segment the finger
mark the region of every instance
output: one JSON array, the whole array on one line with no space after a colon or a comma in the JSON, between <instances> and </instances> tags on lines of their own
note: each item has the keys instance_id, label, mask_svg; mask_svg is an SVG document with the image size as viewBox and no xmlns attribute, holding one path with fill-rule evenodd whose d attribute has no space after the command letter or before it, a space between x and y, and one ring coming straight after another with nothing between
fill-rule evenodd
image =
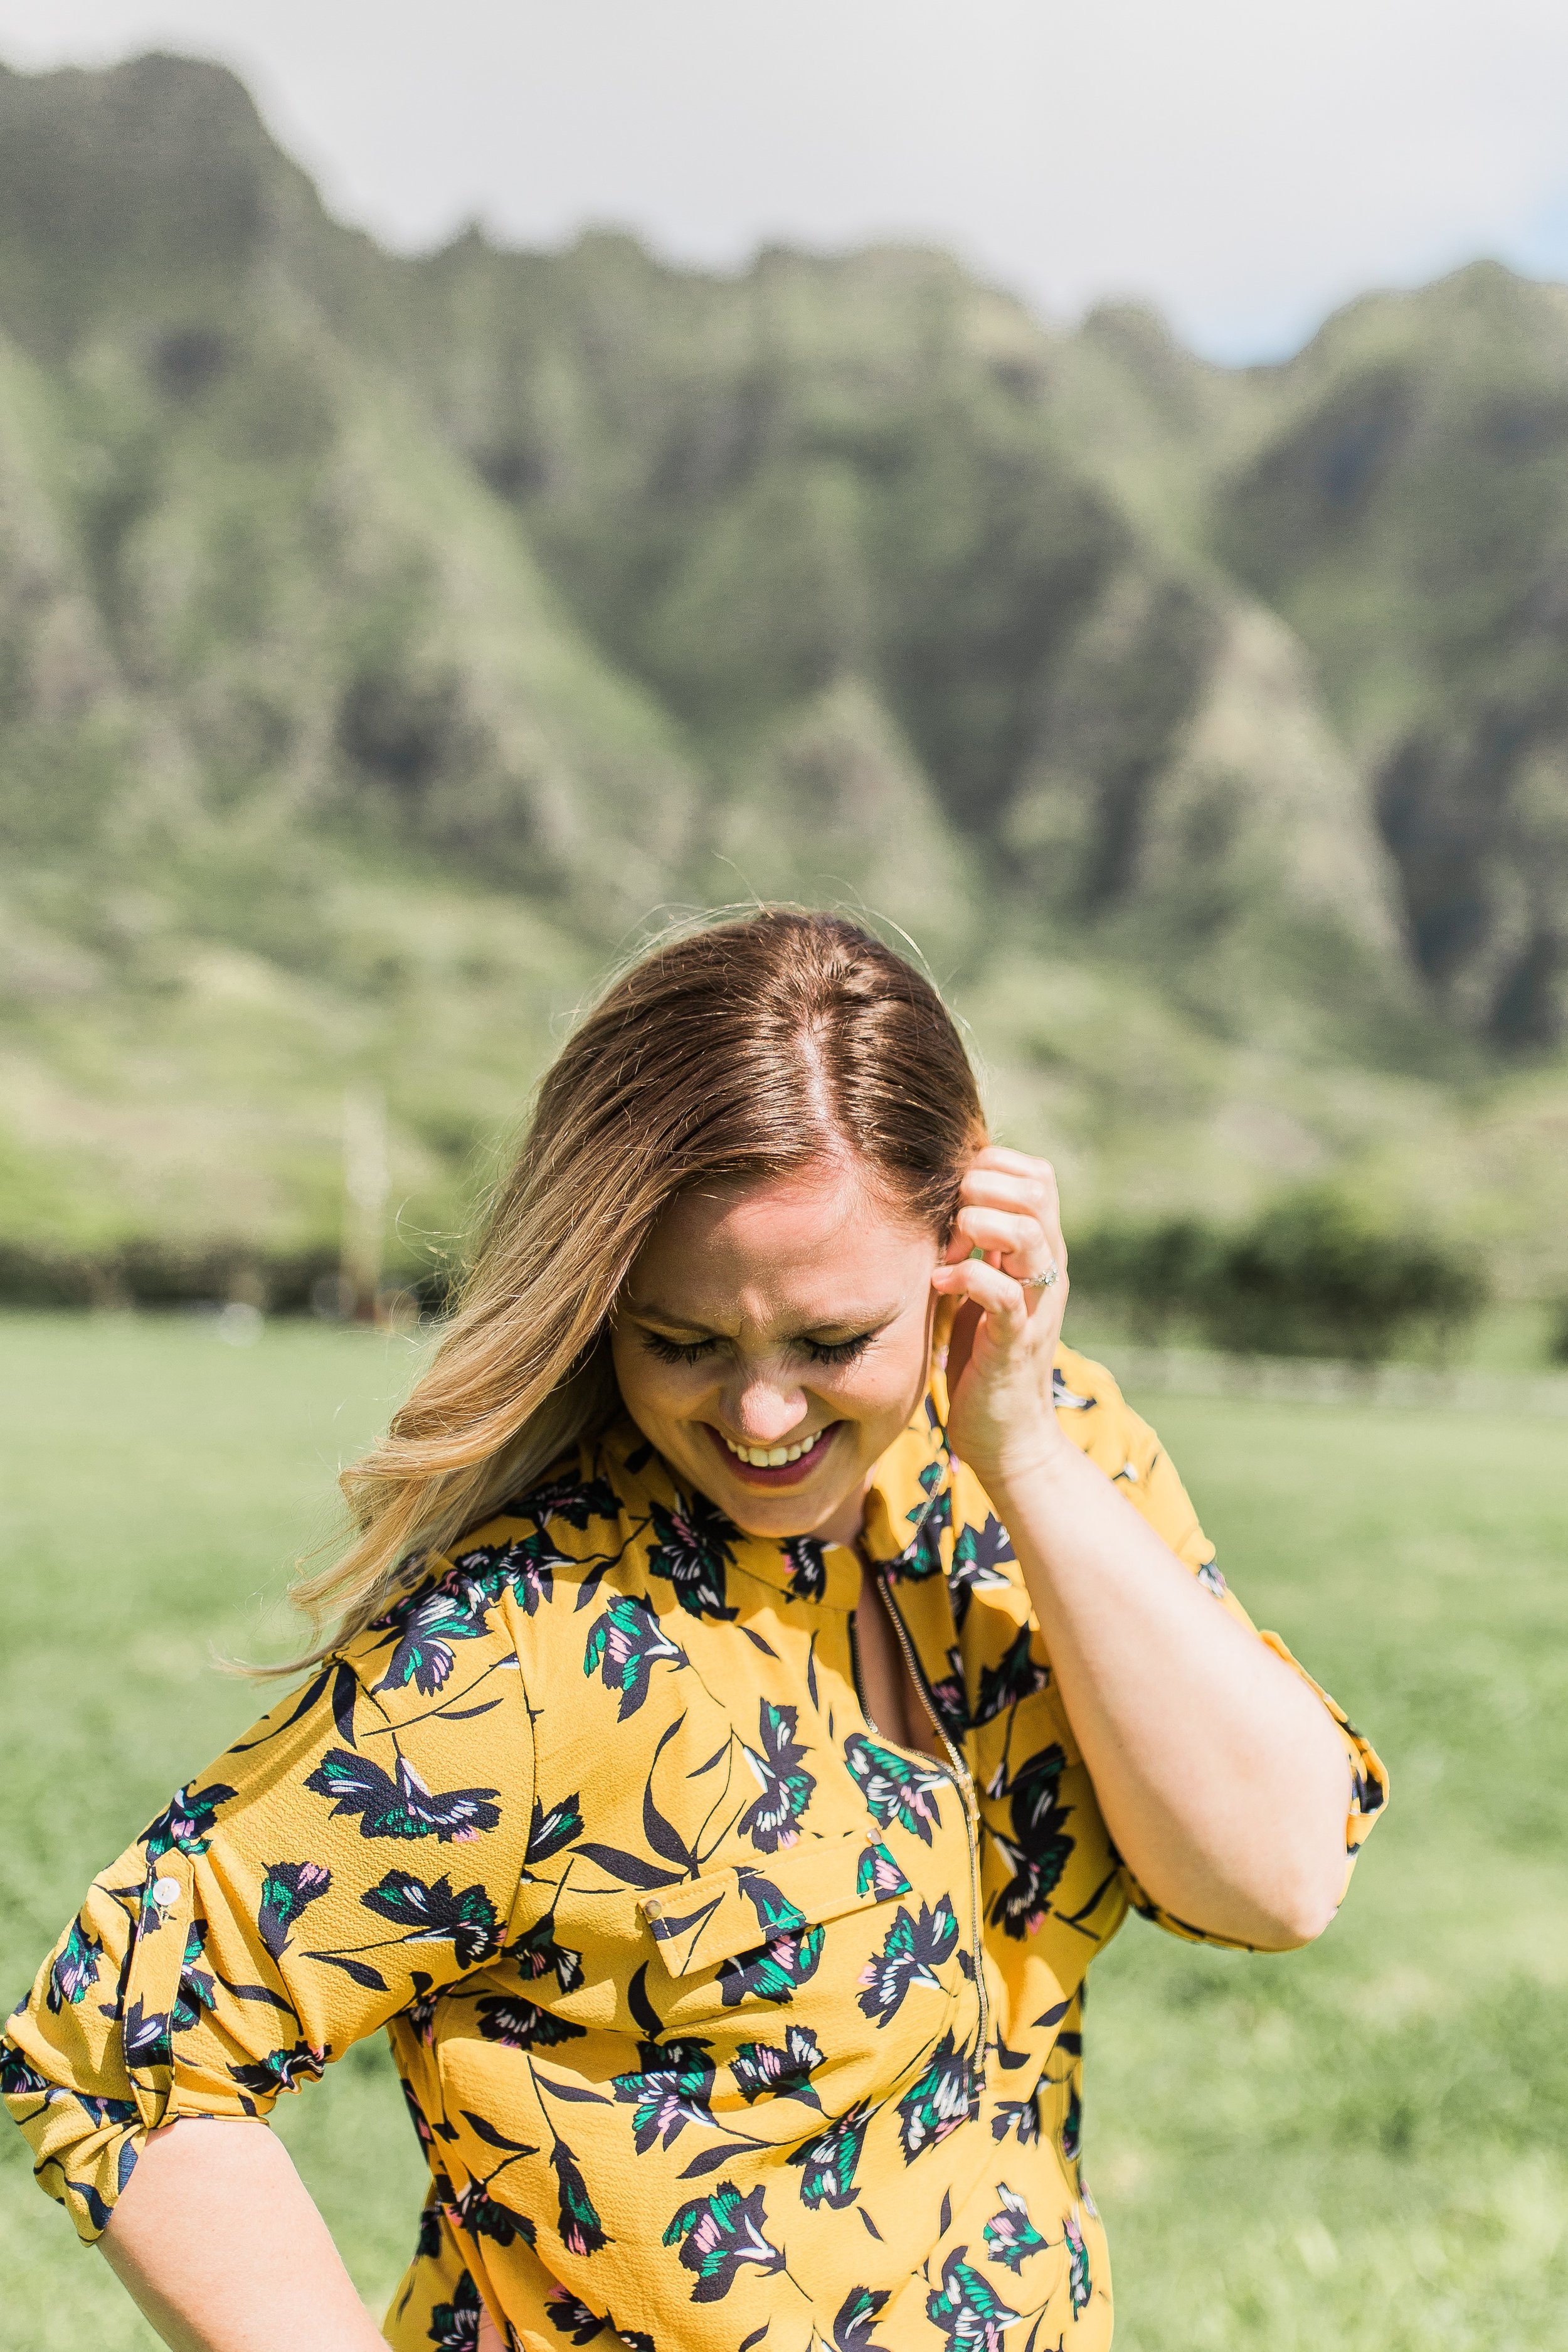
<instances>
[{"instance_id":1,"label":"finger","mask_svg":"<svg viewBox=\"0 0 1568 2352\"><path fill-rule=\"evenodd\" d=\"M1061 1209L1054 1188L1035 1180L999 1175L987 1171L973 1171L965 1181L960 1198L961 1206L988 1207L1018 1213L1034 1214L1047 1226L1058 1220Z\"/></svg>"},{"instance_id":2,"label":"finger","mask_svg":"<svg viewBox=\"0 0 1568 2352\"><path fill-rule=\"evenodd\" d=\"M961 1190L961 1200L966 1202L1036 1213L1048 1226L1060 1222L1061 1212L1059 1192L1053 1171L1046 1161L1033 1161L1025 1174L975 1166L966 1172Z\"/></svg>"},{"instance_id":3,"label":"finger","mask_svg":"<svg viewBox=\"0 0 1568 2352\"><path fill-rule=\"evenodd\" d=\"M967 1299L981 1308L992 1337L1003 1343L1023 1337L1030 1320L1029 1296L1016 1280L984 1261L971 1258L951 1265L938 1266L932 1275L933 1286L942 1295Z\"/></svg>"},{"instance_id":4,"label":"finger","mask_svg":"<svg viewBox=\"0 0 1568 2352\"><path fill-rule=\"evenodd\" d=\"M1046 1200L1035 1187L1009 1179L1009 1189L1004 1192L990 1186L977 1195L965 1195L959 1206L959 1231L980 1233L980 1223L1002 1231L1008 1225L1031 1225L1047 1249L1053 1249L1061 1227L1053 1200Z\"/></svg>"},{"instance_id":5,"label":"finger","mask_svg":"<svg viewBox=\"0 0 1568 2352\"><path fill-rule=\"evenodd\" d=\"M1033 1213L1013 1213L997 1208L966 1207L956 1219L956 1229L974 1247L988 1252L996 1251L1026 1262L1024 1271L1038 1271L1050 1253L1049 1239L1044 1223Z\"/></svg>"},{"instance_id":6,"label":"finger","mask_svg":"<svg viewBox=\"0 0 1568 2352\"><path fill-rule=\"evenodd\" d=\"M1026 1173L992 1170L977 1161L967 1171L962 1181L960 1197L963 1202L1017 1208L1027 1204L1048 1224L1061 1220L1060 1192L1053 1167L1047 1160L1028 1160Z\"/></svg>"},{"instance_id":7,"label":"finger","mask_svg":"<svg viewBox=\"0 0 1568 2352\"><path fill-rule=\"evenodd\" d=\"M1014 1275L1039 1275L1053 1265L1064 1271L1068 1258L1060 1226L1033 1213L1024 1215L982 1208L969 1208L960 1213L956 1237L967 1240L989 1255L999 1253L1005 1261L1004 1270Z\"/></svg>"},{"instance_id":8,"label":"finger","mask_svg":"<svg viewBox=\"0 0 1568 2352\"><path fill-rule=\"evenodd\" d=\"M988 1144L976 1154L970 1167L977 1169L991 1169L1016 1175L1035 1177L1054 1181L1054 1171L1050 1161L1038 1156L1027 1154L1005 1146Z\"/></svg>"}]
</instances>

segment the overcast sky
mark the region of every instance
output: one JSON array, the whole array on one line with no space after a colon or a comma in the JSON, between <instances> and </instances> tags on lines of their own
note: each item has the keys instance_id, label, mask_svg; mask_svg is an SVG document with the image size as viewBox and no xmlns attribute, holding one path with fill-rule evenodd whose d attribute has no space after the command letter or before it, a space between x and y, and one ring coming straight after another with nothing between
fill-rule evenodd
<instances>
[{"instance_id":1,"label":"overcast sky","mask_svg":"<svg viewBox=\"0 0 1568 2352\"><path fill-rule=\"evenodd\" d=\"M1537 274L1568 278L1568 5L1560 0L0 0L0 58L17 67L104 61L158 46L226 59L244 74L277 135L314 173L332 207L405 247L436 243L473 215L510 241L558 242L588 222L630 225L668 256L729 266L768 239L835 247L888 235L941 243L1059 319L1109 295L1152 299L1198 347L1222 359L1272 355L1292 347L1338 302L1371 285L1416 282L1480 253L1498 254Z\"/></svg>"}]
</instances>

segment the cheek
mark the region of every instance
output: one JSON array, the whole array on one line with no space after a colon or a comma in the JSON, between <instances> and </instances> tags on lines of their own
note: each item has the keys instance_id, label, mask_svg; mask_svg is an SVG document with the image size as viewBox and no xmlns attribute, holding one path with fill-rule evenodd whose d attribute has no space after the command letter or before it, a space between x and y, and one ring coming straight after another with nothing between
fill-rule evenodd
<instances>
[{"instance_id":1,"label":"cheek","mask_svg":"<svg viewBox=\"0 0 1568 2352\"><path fill-rule=\"evenodd\" d=\"M690 1374L683 1368L664 1365L633 1340L612 1339L612 1360L622 1401L639 1421L667 1416L675 1409L682 1386L689 1381Z\"/></svg>"},{"instance_id":2,"label":"cheek","mask_svg":"<svg viewBox=\"0 0 1568 2352\"><path fill-rule=\"evenodd\" d=\"M612 1343L612 1360L623 1405L647 1434L658 1430L668 1434L683 1423L711 1411L722 1374L716 1365L705 1359L694 1365L670 1365L656 1358L632 1336Z\"/></svg>"},{"instance_id":3,"label":"cheek","mask_svg":"<svg viewBox=\"0 0 1568 2352\"><path fill-rule=\"evenodd\" d=\"M921 1337L906 1344L876 1351L862 1362L848 1367L835 1376L819 1376L817 1386L847 1414L867 1423L891 1416L902 1423L925 1383L928 1370L927 1352Z\"/></svg>"}]
</instances>

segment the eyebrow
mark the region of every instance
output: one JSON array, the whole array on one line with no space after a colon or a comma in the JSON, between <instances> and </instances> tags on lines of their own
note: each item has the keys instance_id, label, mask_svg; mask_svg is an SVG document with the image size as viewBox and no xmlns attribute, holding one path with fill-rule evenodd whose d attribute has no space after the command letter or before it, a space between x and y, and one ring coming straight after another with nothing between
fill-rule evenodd
<instances>
[{"instance_id":1,"label":"eyebrow","mask_svg":"<svg viewBox=\"0 0 1568 2352\"><path fill-rule=\"evenodd\" d=\"M859 1333L881 1328L896 1318L901 1308L896 1304L870 1309L862 1315L830 1317L802 1327L792 1336L807 1336L816 1333L835 1331ZM628 1296L625 1304L637 1319L662 1324L672 1329L695 1333L706 1338L720 1338L729 1336L654 1301L639 1301Z\"/></svg>"}]
</instances>

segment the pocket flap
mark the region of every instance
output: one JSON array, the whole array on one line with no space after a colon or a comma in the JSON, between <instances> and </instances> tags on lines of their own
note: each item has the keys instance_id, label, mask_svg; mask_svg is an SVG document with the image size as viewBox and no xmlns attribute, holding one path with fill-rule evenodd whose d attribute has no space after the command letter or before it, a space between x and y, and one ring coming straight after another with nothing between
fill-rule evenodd
<instances>
[{"instance_id":1,"label":"pocket flap","mask_svg":"<svg viewBox=\"0 0 1568 2352\"><path fill-rule=\"evenodd\" d=\"M771 1941L911 1891L908 1881L875 1829L800 1840L791 1851L716 1869L671 1890L643 1898L639 1906L668 1971L684 1977Z\"/></svg>"}]
</instances>

